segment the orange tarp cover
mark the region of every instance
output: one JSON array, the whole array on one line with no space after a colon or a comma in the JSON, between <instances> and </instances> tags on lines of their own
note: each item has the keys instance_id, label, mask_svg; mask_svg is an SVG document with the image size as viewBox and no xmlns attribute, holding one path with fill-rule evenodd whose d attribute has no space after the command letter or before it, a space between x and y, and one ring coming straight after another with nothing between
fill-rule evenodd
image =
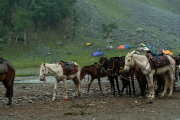
<instances>
[{"instance_id":1,"label":"orange tarp cover","mask_svg":"<svg viewBox=\"0 0 180 120\"><path fill-rule=\"evenodd\" d=\"M173 55L173 53L168 50L164 51L162 51L166 54Z\"/></svg>"},{"instance_id":2,"label":"orange tarp cover","mask_svg":"<svg viewBox=\"0 0 180 120\"><path fill-rule=\"evenodd\" d=\"M117 49L125 49L124 45L120 45Z\"/></svg>"}]
</instances>

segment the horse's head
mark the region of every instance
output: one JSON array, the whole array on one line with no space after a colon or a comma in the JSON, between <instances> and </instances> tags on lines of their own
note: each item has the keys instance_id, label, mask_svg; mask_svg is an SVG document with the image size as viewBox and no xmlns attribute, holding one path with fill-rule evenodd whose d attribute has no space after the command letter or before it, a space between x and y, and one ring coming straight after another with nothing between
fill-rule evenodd
<instances>
[{"instance_id":1,"label":"horse's head","mask_svg":"<svg viewBox=\"0 0 180 120\"><path fill-rule=\"evenodd\" d=\"M119 73L124 72L125 59L125 56L122 56L118 59L120 59L119 62Z\"/></svg>"},{"instance_id":2,"label":"horse's head","mask_svg":"<svg viewBox=\"0 0 180 120\"><path fill-rule=\"evenodd\" d=\"M45 65L45 63L42 63L41 67L40 68L40 73L39 77L40 81L45 81L45 75L48 74L48 71Z\"/></svg>"},{"instance_id":3,"label":"horse's head","mask_svg":"<svg viewBox=\"0 0 180 120\"><path fill-rule=\"evenodd\" d=\"M96 66L96 69L99 71L103 66L106 61L107 57L101 57L98 62Z\"/></svg>"},{"instance_id":4,"label":"horse's head","mask_svg":"<svg viewBox=\"0 0 180 120\"><path fill-rule=\"evenodd\" d=\"M129 72L131 67L134 66L134 61L133 56L134 52L132 53L128 54L130 53L128 53L125 58L125 63L124 70L125 72Z\"/></svg>"},{"instance_id":5,"label":"horse's head","mask_svg":"<svg viewBox=\"0 0 180 120\"><path fill-rule=\"evenodd\" d=\"M125 63L125 57L123 56L119 56L121 57L114 57L110 58L108 62L107 73L108 76L116 73L119 74L121 72L123 72Z\"/></svg>"}]
</instances>

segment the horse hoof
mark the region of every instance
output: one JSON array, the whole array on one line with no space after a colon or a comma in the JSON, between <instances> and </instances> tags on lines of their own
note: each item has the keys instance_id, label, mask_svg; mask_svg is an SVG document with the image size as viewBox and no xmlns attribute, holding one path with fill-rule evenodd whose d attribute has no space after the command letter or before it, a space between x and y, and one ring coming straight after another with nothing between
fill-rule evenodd
<instances>
[{"instance_id":1,"label":"horse hoof","mask_svg":"<svg viewBox=\"0 0 180 120\"><path fill-rule=\"evenodd\" d=\"M69 99L67 98L63 98L64 101L67 101Z\"/></svg>"},{"instance_id":2,"label":"horse hoof","mask_svg":"<svg viewBox=\"0 0 180 120\"><path fill-rule=\"evenodd\" d=\"M12 106L11 103L7 103L9 104L5 104L8 106Z\"/></svg>"}]
</instances>

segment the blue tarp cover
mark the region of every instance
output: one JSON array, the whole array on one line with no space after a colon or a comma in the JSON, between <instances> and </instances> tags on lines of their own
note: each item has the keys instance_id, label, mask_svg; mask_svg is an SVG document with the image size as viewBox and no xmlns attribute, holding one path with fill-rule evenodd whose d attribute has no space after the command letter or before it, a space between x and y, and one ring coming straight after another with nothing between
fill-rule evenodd
<instances>
[{"instance_id":1,"label":"blue tarp cover","mask_svg":"<svg viewBox=\"0 0 180 120\"><path fill-rule=\"evenodd\" d=\"M97 50L97 52L95 52L90 56L96 56L100 55L103 56L105 54L101 51L103 50Z\"/></svg>"},{"instance_id":2,"label":"blue tarp cover","mask_svg":"<svg viewBox=\"0 0 180 120\"><path fill-rule=\"evenodd\" d=\"M125 49L130 49L130 45L124 45Z\"/></svg>"}]
</instances>

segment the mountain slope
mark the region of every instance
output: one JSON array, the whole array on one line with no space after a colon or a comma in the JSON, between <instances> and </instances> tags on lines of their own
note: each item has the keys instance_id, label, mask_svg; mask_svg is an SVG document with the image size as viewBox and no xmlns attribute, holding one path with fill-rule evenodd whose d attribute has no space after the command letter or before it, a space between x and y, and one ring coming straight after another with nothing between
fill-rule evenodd
<instances>
[{"instance_id":1,"label":"mountain slope","mask_svg":"<svg viewBox=\"0 0 180 120\"><path fill-rule=\"evenodd\" d=\"M179 33L180 29L180 2L176 0L110 0L77 0L77 2L74 6L77 10L79 14L78 25L75 37L72 37L72 22L69 26L69 31L68 35L71 37L67 39L63 37L64 35L66 24L66 20L60 25L56 27L52 28L48 34L41 29L43 28L39 28L35 34L37 37L37 41L30 41L29 39L28 45L24 45L22 40L15 43L13 39L8 47L8 45L1 45L2 49L1 56L11 61L17 69L24 68L39 67L42 62L55 63L61 60L67 61L71 60L75 61L82 66L92 64L101 57L92 57L91 54L99 49L103 50L105 55L109 58L114 56L125 55L129 52L135 49L125 50L117 50L117 47L121 44L129 44L132 46L136 46L141 43L143 43L147 45L151 45L153 50L162 49L168 49L172 51L176 54L179 49L180 45L179 46L180 37ZM103 36L101 27L102 23L109 23L111 22L117 22L118 28L113 34L112 38L114 42L110 44L115 48L112 50L106 50L107 45L106 40ZM94 45L90 46L85 46L82 44L87 42L90 42ZM62 47L55 43L60 40L61 40L63 44ZM142 32L135 31L139 28L143 28Z\"/></svg>"}]
</instances>

